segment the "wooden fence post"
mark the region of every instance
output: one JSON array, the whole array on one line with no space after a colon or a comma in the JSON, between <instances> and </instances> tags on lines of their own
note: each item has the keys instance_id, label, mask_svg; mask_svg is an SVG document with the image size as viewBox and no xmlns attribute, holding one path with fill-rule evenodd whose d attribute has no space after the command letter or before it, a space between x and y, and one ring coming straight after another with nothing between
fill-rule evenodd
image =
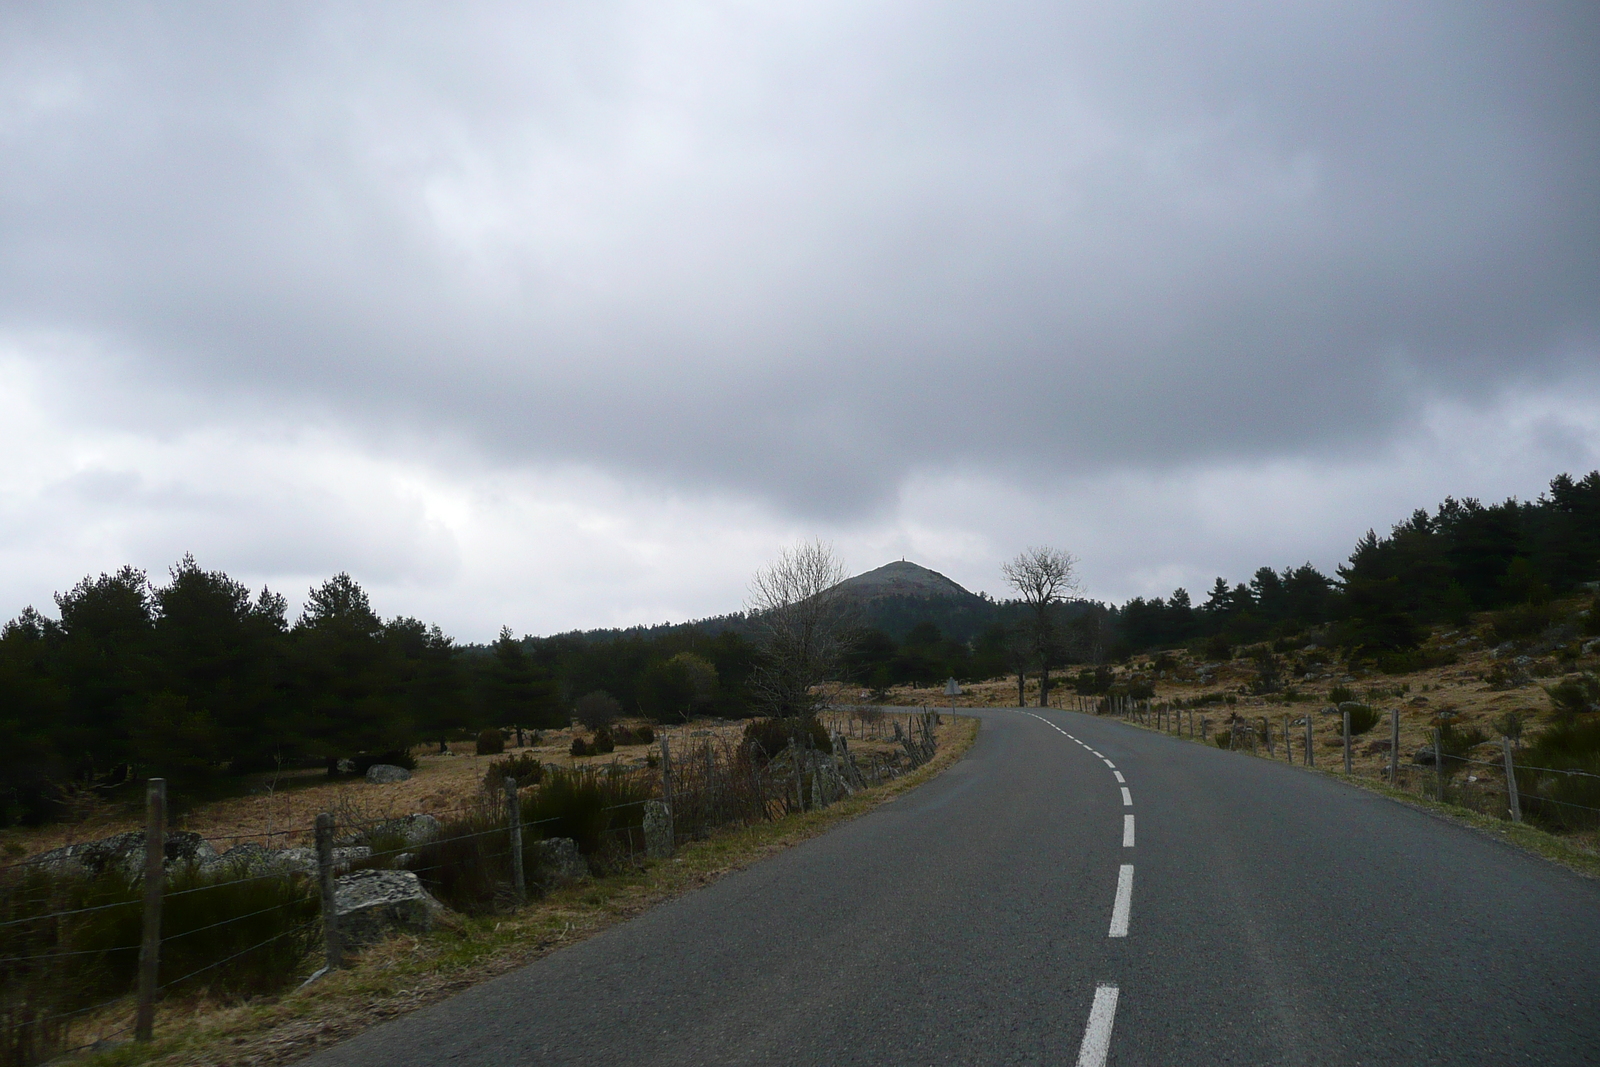
<instances>
[{"instance_id":1,"label":"wooden fence post","mask_svg":"<svg viewBox=\"0 0 1600 1067\"><path fill-rule=\"evenodd\" d=\"M1444 755L1442 751L1442 743L1441 732L1440 728L1433 728L1432 733L1434 760L1436 771L1437 799L1442 803L1445 798L1445 777L1443 765Z\"/></svg>"},{"instance_id":2,"label":"wooden fence post","mask_svg":"<svg viewBox=\"0 0 1600 1067\"><path fill-rule=\"evenodd\" d=\"M1398 787L1399 750L1400 746L1400 710L1398 706L1391 710L1391 754L1389 770L1390 782L1392 786Z\"/></svg>"},{"instance_id":3,"label":"wooden fence post","mask_svg":"<svg viewBox=\"0 0 1600 1067\"><path fill-rule=\"evenodd\" d=\"M1292 764L1292 750L1290 724L1290 716L1286 712L1284 716L1283 737L1285 748L1286 761Z\"/></svg>"},{"instance_id":4,"label":"wooden fence post","mask_svg":"<svg viewBox=\"0 0 1600 1067\"><path fill-rule=\"evenodd\" d=\"M135 1035L136 1041L149 1042L153 1035L154 1005L158 983L162 904L165 867L166 780L152 777L147 784L147 810L142 930L139 965Z\"/></svg>"},{"instance_id":5,"label":"wooden fence post","mask_svg":"<svg viewBox=\"0 0 1600 1067\"><path fill-rule=\"evenodd\" d=\"M1342 716L1343 744L1344 772L1348 777L1352 772L1351 733L1350 710L1344 709Z\"/></svg>"},{"instance_id":6,"label":"wooden fence post","mask_svg":"<svg viewBox=\"0 0 1600 1067\"><path fill-rule=\"evenodd\" d=\"M526 902L526 887L523 848L523 826L516 780L512 775L504 778L503 784L508 812L508 823L510 834L511 866L514 897L519 906Z\"/></svg>"},{"instance_id":7,"label":"wooden fence post","mask_svg":"<svg viewBox=\"0 0 1600 1067\"><path fill-rule=\"evenodd\" d=\"M323 925L325 968L330 971L338 969L342 966L341 944L337 918L333 852L334 820L330 813L322 812L315 817L315 838Z\"/></svg>"},{"instance_id":8,"label":"wooden fence post","mask_svg":"<svg viewBox=\"0 0 1600 1067\"><path fill-rule=\"evenodd\" d=\"M671 757L668 739L664 729L660 740L663 799L666 806L667 820L667 835L674 851L676 842L675 831L675 811Z\"/></svg>"},{"instance_id":9,"label":"wooden fence post","mask_svg":"<svg viewBox=\"0 0 1600 1067\"><path fill-rule=\"evenodd\" d=\"M1304 766L1314 766L1314 715L1309 710L1306 717L1306 732L1303 763Z\"/></svg>"},{"instance_id":10,"label":"wooden fence post","mask_svg":"<svg viewBox=\"0 0 1600 1067\"><path fill-rule=\"evenodd\" d=\"M1510 814L1514 822L1519 823L1523 822L1521 813L1519 790L1515 775L1515 770L1510 739L1503 737L1502 742Z\"/></svg>"}]
</instances>

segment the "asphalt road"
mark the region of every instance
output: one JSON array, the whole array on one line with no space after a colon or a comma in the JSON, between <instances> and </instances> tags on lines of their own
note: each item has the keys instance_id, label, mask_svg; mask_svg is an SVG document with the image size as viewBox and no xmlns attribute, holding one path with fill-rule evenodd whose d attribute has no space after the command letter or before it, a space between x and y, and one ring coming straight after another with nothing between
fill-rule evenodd
<instances>
[{"instance_id":1,"label":"asphalt road","mask_svg":"<svg viewBox=\"0 0 1600 1067\"><path fill-rule=\"evenodd\" d=\"M1319 775L1070 712L991 710L969 755L929 784L823 836L448 1001L381 1026L308 1060L314 1065L713 1064L1600 1064L1600 886L1488 837Z\"/></svg>"}]
</instances>

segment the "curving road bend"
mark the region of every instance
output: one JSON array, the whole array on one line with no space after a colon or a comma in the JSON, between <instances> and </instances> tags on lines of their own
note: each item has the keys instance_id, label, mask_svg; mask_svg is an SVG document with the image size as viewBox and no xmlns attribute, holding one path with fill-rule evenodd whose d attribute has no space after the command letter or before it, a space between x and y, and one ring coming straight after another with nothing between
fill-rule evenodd
<instances>
[{"instance_id":1,"label":"curving road bend","mask_svg":"<svg viewBox=\"0 0 1600 1067\"><path fill-rule=\"evenodd\" d=\"M1600 885L1477 833L1328 778L1067 711L990 709L968 756L927 785L825 835L460 996L376 1028L305 1061L317 1067L537 1064L1197 1064L1593 1064L1600 1058Z\"/></svg>"}]
</instances>

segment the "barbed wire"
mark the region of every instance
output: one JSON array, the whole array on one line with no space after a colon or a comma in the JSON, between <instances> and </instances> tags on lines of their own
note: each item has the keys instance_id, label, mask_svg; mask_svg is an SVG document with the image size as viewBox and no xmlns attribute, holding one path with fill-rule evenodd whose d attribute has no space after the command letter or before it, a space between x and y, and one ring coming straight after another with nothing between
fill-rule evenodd
<instances>
[{"instance_id":1,"label":"barbed wire","mask_svg":"<svg viewBox=\"0 0 1600 1067\"><path fill-rule=\"evenodd\" d=\"M177 979L164 983L157 987L157 991L164 991L182 983L198 975L232 961L285 937L293 935L305 930L314 925L320 924L322 920L320 916L288 930L279 933L263 941L199 968Z\"/></svg>"}]
</instances>

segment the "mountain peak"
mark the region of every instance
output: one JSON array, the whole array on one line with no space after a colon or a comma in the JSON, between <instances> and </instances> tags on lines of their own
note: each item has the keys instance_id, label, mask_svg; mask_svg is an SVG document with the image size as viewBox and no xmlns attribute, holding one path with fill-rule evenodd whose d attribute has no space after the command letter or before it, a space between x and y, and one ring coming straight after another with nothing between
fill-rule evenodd
<instances>
[{"instance_id":1,"label":"mountain peak","mask_svg":"<svg viewBox=\"0 0 1600 1067\"><path fill-rule=\"evenodd\" d=\"M977 599L975 595L944 575L906 560L892 562L850 578L841 583L839 588L850 595L863 600L871 600L888 597L909 597L929 599Z\"/></svg>"}]
</instances>

